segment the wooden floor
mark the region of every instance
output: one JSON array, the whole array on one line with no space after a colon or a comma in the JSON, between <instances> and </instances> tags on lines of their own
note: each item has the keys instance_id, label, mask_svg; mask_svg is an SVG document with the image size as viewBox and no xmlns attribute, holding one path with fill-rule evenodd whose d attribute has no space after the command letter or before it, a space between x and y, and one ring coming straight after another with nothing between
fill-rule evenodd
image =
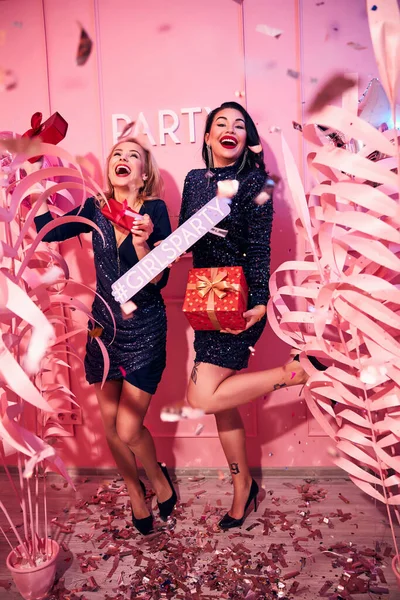
<instances>
[{"instance_id":1,"label":"wooden floor","mask_svg":"<svg viewBox=\"0 0 400 600\"><path fill-rule=\"evenodd\" d=\"M161 598L204 600L217 597L248 600L286 598L314 600L323 597L333 599L400 599L400 594L391 567L392 542L384 508L377 505L349 481L341 478L311 480L293 477L268 477L262 483L262 500L257 512L250 513L241 529L221 532L215 524L230 505L232 490L229 478L199 476L199 482L182 475L176 480L181 502L168 526L157 520L157 532L145 539L130 526L128 502L121 479L101 476L75 477L77 491L65 488L62 480L52 477L49 492L50 519L57 519L52 525L52 535L63 546L58 563L58 582L50 598L67 600ZM5 566L8 545L0 540L0 598L12 600L20 598ZM5 475L0 473L1 498L17 522L22 521ZM149 503L155 508L156 502L149 489ZM5 526L3 516L0 523Z\"/></svg>"}]
</instances>

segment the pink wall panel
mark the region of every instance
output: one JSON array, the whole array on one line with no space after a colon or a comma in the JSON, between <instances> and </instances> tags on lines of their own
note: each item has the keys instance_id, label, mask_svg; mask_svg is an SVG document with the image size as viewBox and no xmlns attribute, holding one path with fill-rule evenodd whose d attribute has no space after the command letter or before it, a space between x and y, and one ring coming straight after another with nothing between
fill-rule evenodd
<instances>
[{"instance_id":1,"label":"pink wall panel","mask_svg":"<svg viewBox=\"0 0 400 600\"><path fill-rule=\"evenodd\" d=\"M149 139L166 180L166 198L172 217L179 213L181 191L185 174L201 164L200 143L206 112L205 107L213 107L226 100L234 98L235 91L243 88L244 70L240 21L241 10L239 5L231 0L204 0L200 2L148 0L144 2L115 3L111 0L101 0L98 4L100 75L104 107L103 124L107 150L113 142L111 115L123 113L136 121L142 113L149 127L150 135ZM165 126L172 126L175 139L170 135L163 136L160 126L160 117ZM182 109L200 109L191 116L182 113ZM195 143L190 141L190 120L194 129ZM171 111L176 114L161 116L158 111Z\"/></svg>"},{"instance_id":2,"label":"pink wall panel","mask_svg":"<svg viewBox=\"0 0 400 600\"><path fill-rule=\"evenodd\" d=\"M40 111L47 117L49 111L47 65L46 44L45 38L42 5L41 0L1 0L0 5L0 69L10 70L15 74L16 82L16 87L8 91L0 90L0 131L9 130L21 133L30 128L30 119L33 112Z\"/></svg>"},{"instance_id":3,"label":"pink wall panel","mask_svg":"<svg viewBox=\"0 0 400 600\"><path fill-rule=\"evenodd\" d=\"M49 87L49 97L51 110L60 112L69 123L69 127L67 137L63 143L64 147L75 155L84 155L92 151L100 158L102 132L100 114L100 98L98 80L98 48L94 4L94 0L64 0L60 2L52 0L44 0L45 27L48 59ZM80 23L93 41L93 51L85 65L77 65L76 58L81 30Z\"/></svg>"},{"instance_id":4,"label":"pink wall panel","mask_svg":"<svg viewBox=\"0 0 400 600\"><path fill-rule=\"evenodd\" d=\"M18 76L18 88L9 92L0 92L0 129L25 130L32 112L39 109L46 114L57 109L69 120L69 133L63 145L74 154L81 155L91 152L102 162L113 140L113 115L124 115L131 120L145 119L149 129L149 142L161 167L166 185L165 197L172 220L176 222L184 176L189 169L201 166L200 146L207 108L236 97L235 92L247 92L241 98L259 126L269 171L280 179L275 195L275 214L272 247L272 269L305 250L294 229L290 194L287 188L280 146L280 134L271 130L280 127L302 172L304 168L306 152L301 135L293 129L292 121L302 122L309 100L327 76L341 69L360 72L360 92L376 71L370 47L364 0L326 2L317 7L315 0L288 0L278 3L273 0L203 0L199 2L153 0L119 3L107 0L1 0L0 66L14 69ZM187 257L174 266L165 294L169 321L167 369L146 419L155 436L160 459L179 466L214 467L225 465L212 416L202 420L203 430L196 436L197 422L182 422L177 425L163 424L158 417L162 405L182 401L193 360L192 333L180 308L190 261ZM329 443L310 418L298 389L281 390L242 409L249 440L249 458L252 465L275 466L330 465L326 449ZM113 466L113 462L105 442L94 392L86 384L82 366L76 361L71 364L71 386L83 410L83 425L75 427L75 437L63 440L60 453L68 464L79 466ZM95 285L89 236L83 236L83 249L77 240L66 241L62 249L75 279L91 286ZM276 366L288 359L289 349L267 328L251 361L251 370ZM83 67L75 64L80 31L77 22L82 24L94 42L92 55ZM262 34L255 29L262 24L284 31L278 39ZM90 295L71 284L69 292L90 305ZM85 335L73 340L83 359ZM356 51L346 44L351 40L368 48ZM74 324L85 324L85 318L73 312ZM162 127L173 127L169 135L162 135ZM287 74L289 69L300 74L294 77ZM117 124L120 129L125 125L122 118Z\"/></svg>"}]
</instances>

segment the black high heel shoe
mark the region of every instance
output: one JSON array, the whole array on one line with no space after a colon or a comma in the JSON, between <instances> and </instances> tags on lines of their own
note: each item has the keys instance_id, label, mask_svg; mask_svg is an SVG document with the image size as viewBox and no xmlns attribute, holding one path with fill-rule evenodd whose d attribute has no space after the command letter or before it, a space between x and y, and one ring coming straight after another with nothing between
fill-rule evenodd
<instances>
[{"instance_id":1,"label":"black high heel shoe","mask_svg":"<svg viewBox=\"0 0 400 600\"><path fill-rule=\"evenodd\" d=\"M149 516L141 519L138 519L134 516L133 509L131 509L133 526L143 535L147 535L153 531L153 515L150 514ZM146 498L146 488L144 483L139 479L139 483L144 496Z\"/></svg>"},{"instance_id":2,"label":"black high heel shoe","mask_svg":"<svg viewBox=\"0 0 400 600\"><path fill-rule=\"evenodd\" d=\"M307 358L310 362L317 370L321 371L325 371L328 367L324 365L315 357L311 355L307 355ZM300 359L299 355L295 355L293 358L294 361L300 362Z\"/></svg>"},{"instance_id":3,"label":"black high heel shoe","mask_svg":"<svg viewBox=\"0 0 400 600\"><path fill-rule=\"evenodd\" d=\"M243 515L240 519L236 519L232 517L227 513L224 516L219 522L218 525L221 529L229 529L241 526L246 518L246 512L251 502L254 500L254 512L258 511L257 510L257 498L259 491L259 487L256 481L252 479L251 487L250 489L248 498L246 502Z\"/></svg>"},{"instance_id":4,"label":"black high heel shoe","mask_svg":"<svg viewBox=\"0 0 400 600\"><path fill-rule=\"evenodd\" d=\"M176 504L177 500L177 496L174 487L172 483L166 466L158 463L162 471L170 486L172 493L171 497L167 500L161 503L157 502L160 513L160 518L165 522L171 514Z\"/></svg>"},{"instance_id":5,"label":"black high heel shoe","mask_svg":"<svg viewBox=\"0 0 400 600\"><path fill-rule=\"evenodd\" d=\"M323 371L327 370L328 367L324 365L315 357L311 355L307 355L307 357L311 364L318 370L322 372ZM299 355L295 355L292 359L299 362L300 360ZM331 399L330 402L331 402L331 406L334 407L337 403L337 401Z\"/></svg>"},{"instance_id":6,"label":"black high heel shoe","mask_svg":"<svg viewBox=\"0 0 400 600\"><path fill-rule=\"evenodd\" d=\"M153 530L153 515L150 514L149 516L141 519L137 519L134 515L133 510L132 511L132 522L134 527L144 536L150 534Z\"/></svg>"}]
</instances>

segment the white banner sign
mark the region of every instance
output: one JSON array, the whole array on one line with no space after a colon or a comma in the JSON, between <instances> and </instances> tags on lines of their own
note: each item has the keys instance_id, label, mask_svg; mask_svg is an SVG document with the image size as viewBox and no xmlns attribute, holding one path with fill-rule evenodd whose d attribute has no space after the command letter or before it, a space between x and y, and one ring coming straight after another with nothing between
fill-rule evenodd
<instances>
[{"instance_id":1,"label":"white banner sign","mask_svg":"<svg viewBox=\"0 0 400 600\"><path fill-rule=\"evenodd\" d=\"M176 259L208 232L217 224L230 213L230 199L216 196L205 205L169 236L121 277L112 284L112 293L116 301L122 304L129 300Z\"/></svg>"}]
</instances>

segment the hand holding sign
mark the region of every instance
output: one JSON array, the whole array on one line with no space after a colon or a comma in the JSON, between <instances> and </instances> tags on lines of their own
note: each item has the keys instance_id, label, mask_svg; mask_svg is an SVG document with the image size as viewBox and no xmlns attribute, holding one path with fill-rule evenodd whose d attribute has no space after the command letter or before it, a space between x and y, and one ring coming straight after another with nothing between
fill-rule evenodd
<instances>
[{"instance_id":1,"label":"hand holding sign","mask_svg":"<svg viewBox=\"0 0 400 600\"><path fill-rule=\"evenodd\" d=\"M238 181L232 181L218 182L218 195L211 200L149 253L120 278L112 284L112 293L116 301L122 304L128 301L146 285L158 275L224 218L230 213L230 198L238 192Z\"/></svg>"}]
</instances>

